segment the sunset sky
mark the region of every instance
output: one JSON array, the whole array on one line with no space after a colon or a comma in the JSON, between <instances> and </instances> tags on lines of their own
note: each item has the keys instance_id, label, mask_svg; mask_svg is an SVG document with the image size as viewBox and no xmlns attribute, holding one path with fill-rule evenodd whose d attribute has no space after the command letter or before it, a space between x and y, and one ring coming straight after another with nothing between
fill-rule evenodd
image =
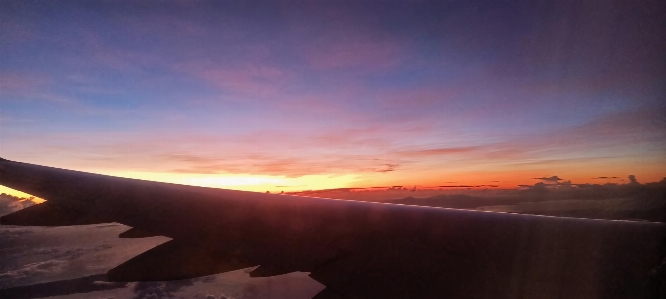
<instances>
[{"instance_id":1,"label":"sunset sky","mask_svg":"<svg viewBox=\"0 0 666 299\"><path fill-rule=\"evenodd\" d=\"M186 184L259 191L286 191L348 187L468 185L492 184L504 189L539 182L536 178L556 176L577 183L622 183L632 173L641 182L657 181L666 176L666 55L664 5L659 1L441 1L367 2L317 1L306 2L92 1L0 1L0 157L10 160L113 175Z\"/></svg>"}]
</instances>

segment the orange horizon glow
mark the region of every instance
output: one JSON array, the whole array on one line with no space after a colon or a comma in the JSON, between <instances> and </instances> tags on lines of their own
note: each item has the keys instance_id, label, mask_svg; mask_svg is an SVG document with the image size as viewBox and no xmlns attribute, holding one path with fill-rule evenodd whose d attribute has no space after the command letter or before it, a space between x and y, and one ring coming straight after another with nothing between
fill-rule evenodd
<instances>
[{"instance_id":1,"label":"orange horizon glow","mask_svg":"<svg viewBox=\"0 0 666 299\"><path fill-rule=\"evenodd\" d=\"M537 179L545 176L543 172L523 171L510 173L482 172L459 173L452 175L447 175L450 179L425 179L421 180L411 179L383 181L381 180L371 181L362 174L334 175L308 175L297 177L291 177L270 175L228 174L221 175L148 172L114 171L95 171L107 175L137 179L196 186L257 192L268 192L272 193L314 191L341 189L354 189L351 191L384 191L392 187L399 186L405 189L430 190L490 189L499 190L516 189L523 185L533 185L543 180ZM628 183L627 176L620 174L602 177L593 177L588 174L582 173L577 175L558 175L562 179L560 183L570 180L572 184L604 184L608 183L623 184ZM656 168L649 172L630 173L636 176L640 183L658 182L666 177ZM29 194L0 185L0 192L22 198L34 197ZM36 201L40 202L44 200L36 197ZM433 178L442 176L432 175Z\"/></svg>"}]
</instances>

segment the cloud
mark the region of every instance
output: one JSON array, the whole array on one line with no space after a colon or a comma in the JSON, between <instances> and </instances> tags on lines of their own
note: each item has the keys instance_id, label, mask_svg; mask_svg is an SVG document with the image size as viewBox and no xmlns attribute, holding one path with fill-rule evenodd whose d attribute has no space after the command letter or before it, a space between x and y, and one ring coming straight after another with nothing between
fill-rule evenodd
<instances>
[{"instance_id":1,"label":"cloud","mask_svg":"<svg viewBox=\"0 0 666 299\"><path fill-rule=\"evenodd\" d=\"M35 275L48 274L63 272L66 267L69 261L56 259L46 261L28 264L16 270L8 271L0 274L0 280L12 280Z\"/></svg>"},{"instance_id":2,"label":"cloud","mask_svg":"<svg viewBox=\"0 0 666 299\"><path fill-rule=\"evenodd\" d=\"M0 288L0 297L5 298L23 299L42 298L94 292L122 288L126 287L126 283L110 282L103 280L107 279L106 274L97 274L73 279L59 280L26 285L22 285L8 288ZM115 297L98 297L98 299L112 299Z\"/></svg>"},{"instance_id":3,"label":"cloud","mask_svg":"<svg viewBox=\"0 0 666 299\"><path fill-rule=\"evenodd\" d=\"M210 283L215 281L216 277L214 276L207 276L196 278L176 281L154 282L136 282L130 283L130 288L134 294L134 299L155 298L167 298L174 297L174 293L179 292L182 288L194 285L195 282Z\"/></svg>"},{"instance_id":4,"label":"cloud","mask_svg":"<svg viewBox=\"0 0 666 299\"><path fill-rule=\"evenodd\" d=\"M13 100L17 100L42 101L63 104L70 104L74 102L72 98L55 93L50 90L53 81L51 77L40 73L8 73L4 72L0 74L0 87L2 99L6 101Z\"/></svg>"},{"instance_id":5,"label":"cloud","mask_svg":"<svg viewBox=\"0 0 666 299\"><path fill-rule=\"evenodd\" d=\"M15 73L10 73L4 72L0 74L0 90L2 90L3 98L6 98L9 94L31 90L42 87L52 82L51 77L39 74Z\"/></svg>"},{"instance_id":6,"label":"cloud","mask_svg":"<svg viewBox=\"0 0 666 299\"><path fill-rule=\"evenodd\" d=\"M545 177L533 178L534 179L541 180L547 182L557 182L564 179L562 179L557 176L553 176L549 177Z\"/></svg>"},{"instance_id":7,"label":"cloud","mask_svg":"<svg viewBox=\"0 0 666 299\"><path fill-rule=\"evenodd\" d=\"M445 188L466 188L481 187L481 185L441 185L436 187Z\"/></svg>"},{"instance_id":8,"label":"cloud","mask_svg":"<svg viewBox=\"0 0 666 299\"><path fill-rule=\"evenodd\" d=\"M440 148L417 150L412 150L400 151L396 152L397 155L411 157L423 157L436 156L458 154L465 153L469 153L477 150L482 147L476 146L470 146L468 147L452 147Z\"/></svg>"},{"instance_id":9,"label":"cloud","mask_svg":"<svg viewBox=\"0 0 666 299\"><path fill-rule=\"evenodd\" d=\"M459 81L456 86L445 85L443 86L431 86L427 85L421 86L411 86L407 88L400 86L398 88L389 86L379 91L374 95L379 99L375 104L382 113L391 113L391 115L405 115L411 118L417 117L430 116L435 113L438 117L443 109L454 113L449 113L447 117L447 121L455 121L461 119L457 109L451 106L461 97L465 97L464 90Z\"/></svg>"},{"instance_id":10,"label":"cloud","mask_svg":"<svg viewBox=\"0 0 666 299\"><path fill-rule=\"evenodd\" d=\"M663 141L666 136L666 108L653 108L618 112L607 114L597 117L583 124L566 127L510 138L504 138L496 142L486 144L460 158L477 163L502 162L509 166L537 167L542 166L553 167L557 165L580 165L588 163L614 163L647 151L666 149L666 145Z\"/></svg>"},{"instance_id":11,"label":"cloud","mask_svg":"<svg viewBox=\"0 0 666 299\"><path fill-rule=\"evenodd\" d=\"M369 70L384 70L394 68L400 65L404 58L404 50L402 46L395 41L387 40L369 40L365 38L355 37L347 37L341 40L337 40L333 41L329 40L318 42L310 46L305 52L306 58L309 65L314 69L321 70L346 69L359 67Z\"/></svg>"},{"instance_id":12,"label":"cloud","mask_svg":"<svg viewBox=\"0 0 666 299\"><path fill-rule=\"evenodd\" d=\"M22 136L23 143L8 142L7 150L17 153L26 151L58 153L61 158L53 164L43 163L52 166L85 170L102 169L117 169L118 165L130 165L132 171L139 171L216 174L222 173L281 175L293 177L311 174L338 174L363 173L371 175L378 170L391 170L386 164L399 164L401 171L413 170L456 171L474 165L504 168L538 169L541 173L550 170L564 172L552 168L564 165L612 164L642 148L641 140L651 140L659 145L659 113L646 112L614 114L584 125L530 135L504 136L488 140L486 144L478 145L479 138L475 138L476 144L468 146L465 140L451 142L451 147L439 144L414 146L410 138L415 135L417 141L434 133L426 127L403 128L389 125L371 125L354 128L326 127L322 128L298 127L286 129L256 130L241 134L205 134L185 130L165 133L97 134L94 139L88 134L61 134ZM603 147L609 143L618 147L602 153L587 151L581 154L578 150L582 148ZM656 126L653 131L640 129L641 117L654 120ZM635 130L614 129L613 126L640 126ZM19 144L29 144L33 146L21 148ZM626 139L638 139L639 142L631 142ZM621 132L617 137L612 131ZM625 121L612 122L618 119ZM597 137L606 134L604 138Z\"/></svg>"},{"instance_id":13,"label":"cloud","mask_svg":"<svg viewBox=\"0 0 666 299\"><path fill-rule=\"evenodd\" d=\"M607 114L596 118L584 124L553 132L546 134L542 138L538 138L534 141L541 143L559 147L577 148L622 147L630 147L645 146L650 144L657 148L662 148L666 145L662 142L666 136L666 107L625 111Z\"/></svg>"},{"instance_id":14,"label":"cloud","mask_svg":"<svg viewBox=\"0 0 666 299\"><path fill-rule=\"evenodd\" d=\"M394 171L398 166L399 168L399 164L382 164L383 167L378 169L373 170L373 171L378 172L389 172Z\"/></svg>"},{"instance_id":15,"label":"cloud","mask_svg":"<svg viewBox=\"0 0 666 299\"><path fill-rule=\"evenodd\" d=\"M234 299L231 297L227 296L223 294L220 294L219 297L214 296L216 295L200 293L198 294L197 294L192 298L197 299Z\"/></svg>"},{"instance_id":16,"label":"cloud","mask_svg":"<svg viewBox=\"0 0 666 299\"><path fill-rule=\"evenodd\" d=\"M2 193L0 196L0 216L11 213L30 206L31 206L37 203L33 201L33 198L21 198L13 196L8 194Z\"/></svg>"},{"instance_id":17,"label":"cloud","mask_svg":"<svg viewBox=\"0 0 666 299\"><path fill-rule=\"evenodd\" d=\"M225 91L235 94L263 96L273 96L277 95L287 87L292 77L288 71L275 67L264 65L248 65L244 66L206 66L202 67L188 66L181 68L186 72Z\"/></svg>"},{"instance_id":18,"label":"cloud","mask_svg":"<svg viewBox=\"0 0 666 299\"><path fill-rule=\"evenodd\" d=\"M53 254L53 256L57 257L64 260L70 260L68 261L74 260L82 256L92 253L109 249L113 248L111 245L104 243L101 244L98 244L94 246L80 247L66 247L50 248L48 253Z\"/></svg>"},{"instance_id":19,"label":"cloud","mask_svg":"<svg viewBox=\"0 0 666 299\"><path fill-rule=\"evenodd\" d=\"M221 174L232 173L282 176L290 178L308 175L337 174L343 175L348 174L375 172L385 173L395 171L400 165L400 163L383 163L371 158L374 156L346 155L343 154L336 156L323 155L319 157L287 157L263 155L239 155L234 158L220 159L212 159L213 163L209 164L194 163L190 163L184 167L171 169L170 172L189 174Z\"/></svg>"},{"instance_id":20,"label":"cloud","mask_svg":"<svg viewBox=\"0 0 666 299\"><path fill-rule=\"evenodd\" d=\"M629 174L628 179L630 182L630 184L638 184L638 182L635 175L630 175Z\"/></svg>"},{"instance_id":21,"label":"cloud","mask_svg":"<svg viewBox=\"0 0 666 299\"><path fill-rule=\"evenodd\" d=\"M311 69L321 71L350 70L365 72L373 72L386 71L400 66L408 56L411 36L384 29L380 20L363 12L368 8L361 4L348 3L344 5L337 5L323 4L298 7L284 7L283 14L290 26L289 32L299 33L293 49L304 57L307 64ZM286 36L293 38L291 33Z\"/></svg>"}]
</instances>

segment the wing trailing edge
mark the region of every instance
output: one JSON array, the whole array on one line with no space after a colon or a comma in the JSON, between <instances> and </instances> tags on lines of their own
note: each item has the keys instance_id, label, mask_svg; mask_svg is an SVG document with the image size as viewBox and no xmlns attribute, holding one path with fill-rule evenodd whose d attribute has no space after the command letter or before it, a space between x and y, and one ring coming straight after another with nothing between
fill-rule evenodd
<instances>
[{"instance_id":1,"label":"wing trailing edge","mask_svg":"<svg viewBox=\"0 0 666 299\"><path fill-rule=\"evenodd\" d=\"M139 255L108 271L107 275L110 281L119 282L144 281L164 281L186 279L216 274L256 266L237 253L231 252L223 252L205 249L173 240L170 240Z\"/></svg>"},{"instance_id":2,"label":"wing trailing edge","mask_svg":"<svg viewBox=\"0 0 666 299\"><path fill-rule=\"evenodd\" d=\"M267 264L269 265L262 265L258 267L251 272L250 273L250 277L267 277L281 275L291 273L297 271L290 267L286 267Z\"/></svg>"}]
</instances>

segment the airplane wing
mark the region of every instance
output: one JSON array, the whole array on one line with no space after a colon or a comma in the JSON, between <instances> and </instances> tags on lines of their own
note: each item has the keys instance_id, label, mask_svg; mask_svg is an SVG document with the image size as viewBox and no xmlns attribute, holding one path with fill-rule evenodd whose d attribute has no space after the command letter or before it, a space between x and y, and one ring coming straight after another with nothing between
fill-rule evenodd
<instances>
[{"instance_id":1,"label":"airplane wing","mask_svg":"<svg viewBox=\"0 0 666 299\"><path fill-rule=\"evenodd\" d=\"M296 271L309 272L311 277L327 287L313 298L584 298L658 298L666 292L664 263L666 223L596 220L498 213L268 194L189 186L115 177L47 167L0 159L0 184L46 199L45 203L27 208L0 218L0 224L53 226L117 222L133 227L119 237L168 236L171 240L133 258L109 271L108 278L113 281L144 281L185 279L256 266L249 276L258 277L278 275Z\"/></svg>"}]
</instances>

